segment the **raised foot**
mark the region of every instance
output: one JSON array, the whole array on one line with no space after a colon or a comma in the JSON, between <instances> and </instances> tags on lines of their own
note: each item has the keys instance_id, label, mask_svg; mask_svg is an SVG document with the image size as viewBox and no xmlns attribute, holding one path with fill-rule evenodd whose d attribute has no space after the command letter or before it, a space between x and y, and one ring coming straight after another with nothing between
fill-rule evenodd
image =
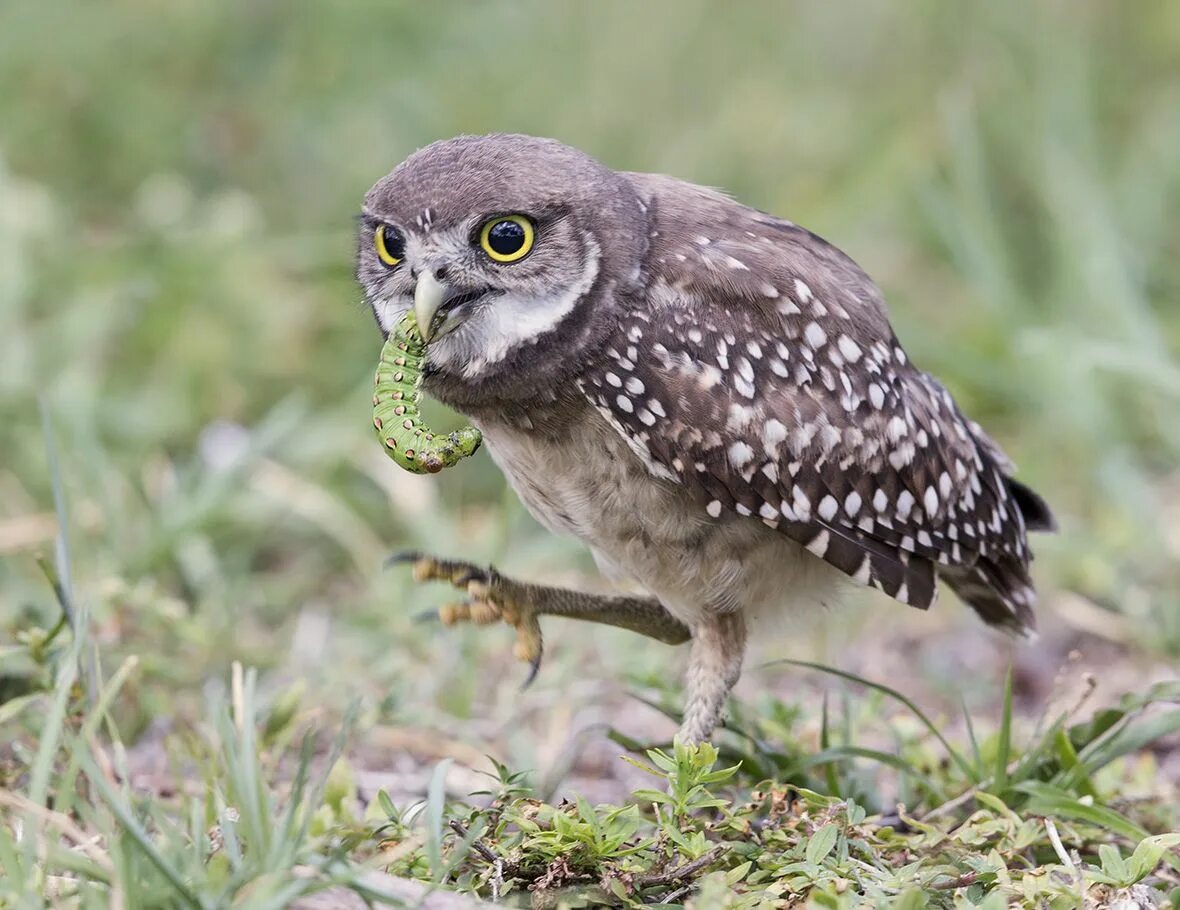
<instances>
[{"instance_id":1,"label":"raised foot","mask_svg":"<svg viewBox=\"0 0 1180 910\"><path fill-rule=\"evenodd\" d=\"M419 552L411 551L392 555L386 562L387 566L409 564L415 582L440 581L448 583L466 594L463 601L446 604L426 614L424 618L437 619L448 627L464 622L487 626L501 620L516 629L516 638L513 651L515 658L531 665L523 687L529 686L538 673L543 653L543 641L535 607L519 596L518 585L502 577L493 567L483 567L467 561L437 558Z\"/></svg>"}]
</instances>

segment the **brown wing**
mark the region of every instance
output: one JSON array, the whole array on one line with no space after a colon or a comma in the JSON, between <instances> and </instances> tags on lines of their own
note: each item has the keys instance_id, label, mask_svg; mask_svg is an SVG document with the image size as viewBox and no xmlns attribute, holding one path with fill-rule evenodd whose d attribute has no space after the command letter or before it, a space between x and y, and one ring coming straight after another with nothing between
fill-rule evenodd
<instances>
[{"instance_id":1,"label":"brown wing","mask_svg":"<svg viewBox=\"0 0 1180 910\"><path fill-rule=\"evenodd\" d=\"M663 178L634 175L657 225L648 258L648 297L627 316L599 364L582 378L583 392L654 465L690 488L713 518L729 510L775 527L855 579L923 609L935 599L934 564L942 566L952 583L983 585L980 568L1002 566L1009 582L998 603L973 604L991 622L1023 627L1031 622L1025 525L1006 478L1008 466L997 446L960 413L945 388L910 364L888 323L879 291L851 259L808 231L734 203L720 194Z\"/></svg>"}]
</instances>

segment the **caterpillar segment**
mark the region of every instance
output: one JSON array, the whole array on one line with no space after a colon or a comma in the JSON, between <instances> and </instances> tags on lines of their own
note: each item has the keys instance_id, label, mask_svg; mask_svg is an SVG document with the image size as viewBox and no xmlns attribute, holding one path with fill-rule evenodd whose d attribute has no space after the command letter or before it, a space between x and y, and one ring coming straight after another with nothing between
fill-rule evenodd
<instances>
[{"instance_id":1,"label":"caterpillar segment","mask_svg":"<svg viewBox=\"0 0 1180 910\"><path fill-rule=\"evenodd\" d=\"M423 421L420 414L422 374L425 346L412 312L407 312L390 333L383 347L375 378L373 402L373 424L385 450L400 467L413 473L436 473L473 454L480 446L482 439L480 431L470 426L445 434L434 433Z\"/></svg>"}]
</instances>

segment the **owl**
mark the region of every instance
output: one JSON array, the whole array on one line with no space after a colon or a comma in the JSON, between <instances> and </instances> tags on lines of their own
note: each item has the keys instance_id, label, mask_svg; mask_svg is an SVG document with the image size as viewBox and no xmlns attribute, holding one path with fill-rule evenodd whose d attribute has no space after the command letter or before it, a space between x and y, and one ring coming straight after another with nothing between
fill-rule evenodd
<instances>
[{"instance_id":1,"label":"owl","mask_svg":"<svg viewBox=\"0 0 1180 910\"><path fill-rule=\"evenodd\" d=\"M465 591L465 601L440 611L444 622L507 622L516 629L516 654L536 669L541 657L541 615L616 625L670 644L690 642L681 738L692 743L711 736L740 672L749 630L837 599L842 585L861 584L923 611L934 603L942 580L989 625L1026 634L1034 623L1028 532L1055 527L1047 503L1019 481L1001 448L961 412L945 387L911 361L890 326L881 291L847 255L810 231L714 191L667 176L615 171L555 140L501 134L453 138L417 151L374 185L363 200L357 272L366 299L385 334L410 309L426 342L424 390L465 415L481 430L488 451L532 515L549 530L583 540L605 575L643 593L603 596L528 583L461 560L406 553L418 580L442 579Z\"/></svg>"}]
</instances>

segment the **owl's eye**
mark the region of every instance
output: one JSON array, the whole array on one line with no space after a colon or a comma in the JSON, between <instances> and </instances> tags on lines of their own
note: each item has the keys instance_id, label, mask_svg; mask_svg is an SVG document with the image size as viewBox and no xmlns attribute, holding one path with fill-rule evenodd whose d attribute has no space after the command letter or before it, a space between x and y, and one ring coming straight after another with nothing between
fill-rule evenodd
<instances>
[{"instance_id":1,"label":"owl's eye","mask_svg":"<svg viewBox=\"0 0 1180 910\"><path fill-rule=\"evenodd\" d=\"M511 263L519 260L529 253L534 244L535 232L532 222L520 214L493 218L483 225L480 235L480 244L485 253L496 262Z\"/></svg>"},{"instance_id":2,"label":"owl's eye","mask_svg":"<svg viewBox=\"0 0 1180 910\"><path fill-rule=\"evenodd\" d=\"M405 255L405 238L396 228L379 225L375 231L374 240L374 245L379 257L386 265L393 266L397 265Z\"/></svg>"}]
</instances>

